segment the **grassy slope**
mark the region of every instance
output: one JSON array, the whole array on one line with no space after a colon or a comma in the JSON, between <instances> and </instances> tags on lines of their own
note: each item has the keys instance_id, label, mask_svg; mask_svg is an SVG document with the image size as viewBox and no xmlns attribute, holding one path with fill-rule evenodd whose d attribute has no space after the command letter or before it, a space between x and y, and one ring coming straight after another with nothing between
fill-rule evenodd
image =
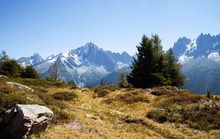
<instances>
[{"instance_id":1,"label":"grassy slope","mask_svg":"<svg viewBox=\"0 0 220 139\"><path fill-rule=\"evenodd\" d=\"M190 128L185 124L177 123L176 124L168 122L159 123L146 117L147 113L157 108L160 103L170 99L173 95L177 95L181 96L183 91L176 91L176 94L172 94L176 90L160 87L162 88L146 89L115 89L117 88L110 89L107 87L108 94L103 97L99 97L94 93L94 89L79 89L69 90L68 87L57 87L52 85L41 87L42 85L33 83L29 80L28 85L35 89L35 93L30 93L27 91L21 91L28 100L32 103L37 103L48 106L50 108L55 112L55 119L45 132L33 136L34 139L61 139L84 138L124 138L132 139L145 138L220 138L220 129L210 130L198 130ZM54 100L51 96L57 92L68 92L76 94L78 97L69 101ZM5 79L1 81L1 87L4 86ZM172 95L165 95L162 93L171 93ZM189 94L187 97L191 97L196 95ZM151 93L156 91L161 93L159 94ZM95 90L103 90L103 88L98 88ZM15 81L26 83L20 80ZM206 99L202 97L201 99Z\"/></svg>"}]
</instances>

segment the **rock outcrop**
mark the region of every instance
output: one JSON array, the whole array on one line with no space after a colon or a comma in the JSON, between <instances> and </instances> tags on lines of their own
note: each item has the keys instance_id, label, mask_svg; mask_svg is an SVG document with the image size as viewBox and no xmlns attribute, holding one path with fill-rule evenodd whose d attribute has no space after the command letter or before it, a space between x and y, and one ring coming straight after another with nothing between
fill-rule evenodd
<instances>
[{"instance_id":1,"label":"rock outcrop","mask_svg":"<svg viewBox=\"0 0 220 139\"><path fill-rule=\"evenodd\" d=\"M6 82L6 85L9 85L17 87L20 89L26 89L32 92L33 92L35 91L31 88L25 85L20 84L15 82Z\"/></svg>"},{"instance_id":2,"label":"rock outcrop","mask_svg":"<svg viewBox=\"0 0 220 139\"><path fill-rule=\"evenodd\" d=\"M53 112L49 109L47 107L34 104L35 105L27 105L17 104L16 106L9 110L4 114L3 121L6 125L5 130L6 131L16 139L26 139L26 138L34 133L38 133L44 131L47 127L48 125L51 121L53 116Z\"/></svg>"}]
</instances>

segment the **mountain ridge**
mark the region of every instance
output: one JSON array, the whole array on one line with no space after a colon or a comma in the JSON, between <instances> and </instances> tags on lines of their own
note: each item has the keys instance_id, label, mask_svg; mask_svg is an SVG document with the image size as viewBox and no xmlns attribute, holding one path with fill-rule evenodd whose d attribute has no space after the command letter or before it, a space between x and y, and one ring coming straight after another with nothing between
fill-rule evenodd
<instances>
[{"instance_id":1,"label":"mountain ridge","mask_svg":"<svg viewBox=\"0 0 220 139\"><path fill-rule=\"evenodd\" d=\"M176 43L175 41L173 48L175 58L177 58L178 59L180 63L184 64L186 62L191 59L195 59L199 57L206 57L212 60L220 59L219 55L220 53L220 34L211 36L210 34L205 34L201 33L196 39L191 39L184 37L178 39Z\"/></svg>"},{"instance_id":2,"label":"mountain ridge","mask_svg":"<svg viewBox=\"0 0 220 139\"><path fill-rule=\"evenodd\" d=\"M27 61L23 56L23 62L20 58L20 63L27 64L33 63L35 68L41 76L41 77L45 78L51 74L52 70L52 66L56 60L60 68L60 75L64 81L68 82L69 81L74 80L78 86L83 87L94 86L99 85L101 80L103 80L108 84L117 84L118 79L118 75L123 71L129 73L131 69L130 68L132 58L129 54L125 52L121 53L115 53L110 51L106 51L100 48L90 41L89 43L72 50L68 52L49 56L45 59L43 59L37 54L27 58ZM189 90L199 93L204 93L208 90L212 91L216 94L219 94L220 90L220 83L215 83L214 81L220 82L217 75L219 75L220 68L212 65L219 65L220 61L220 34L216 35L205 34L201 33L196 39L190 39L186 37L182 37L177 40L172 48L174 53L175 58L183 65L182 72L185 76L188 83L182 88ZM32 58L36 58L36 60L30 59ZM203 68L201 73L200 68ZM198 86L195 85L197 82ZM202 62L205 60L207 62Z\"/></svg>"},{"instance_id":3,"label":"mountain ridge","mask_svg":"<svg viewBox=\"0 0 220 139\"><path fill-rule=\"evenodd\" d=\"M106 78L104 77L113 72L117 72L119 70L130 66L132 58L127 52L115 53L110 51L106 51L101 48L100 48L91 42L65 53L61 53L54 55L49 56L45 59L41 58L39 54L37 53L30 57L23 57L17 60L24 66L32 64L39 73L41 77L45 78L51 74L52 70L52 66L56 61L59 66L59 73L62 79L67 82L73 80L81 87L93 85L98 85L101 79Z\"/></svg>"},{"instance_id":4,"label":"mountain ridge","mask_svg":"<svg viewBox=\"0 0 220 139\"><path fill-rule=\"evenodd\" d=\"M220 38L220 34L211 36L210 34L205 34L201 33L196 39L191 39L184 37L178 39L174 44L173 49L174 55L178 62L182 64L182 72L185 76L187 83L183 88L197 93L203 94L207 92L207 91L211 91L215 94L220 94L220 77L219 79L220 71Z\"/></svg>"}]
</instances>

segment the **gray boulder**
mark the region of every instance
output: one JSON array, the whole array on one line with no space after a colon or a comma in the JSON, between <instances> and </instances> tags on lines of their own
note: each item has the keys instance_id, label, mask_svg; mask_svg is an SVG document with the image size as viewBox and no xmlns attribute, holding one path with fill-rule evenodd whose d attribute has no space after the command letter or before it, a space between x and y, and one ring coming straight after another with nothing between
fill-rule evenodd
<instances>
[{"instance_id":1,"label":"gray boulder","mask_svg":"<svg viewBox=\"0 0 220 139\"><path fill-rule=\"evenodd\" d=\"M25 85L14 82L6 82L6 85L14 86L19 88L20 89L26 89L32 92L33 92L35 91L31 88Z\"/></svg>"},{"instance_id":2,"label":"gray boulder","mask_svg":"<svg viewBox=\"0 0 220 139\"><path fill-rule=\"evenodd\" d=\"M27 105L17 104L16 106L9 110L4 114L3 121L6 125L6 126L5 130L12 136L16 139L25 139L32 134L41 132L45 130L50 122L51 122L53 116L53 112L51 110L44 106L36 105Z\"/></svg>"}]
</instances>

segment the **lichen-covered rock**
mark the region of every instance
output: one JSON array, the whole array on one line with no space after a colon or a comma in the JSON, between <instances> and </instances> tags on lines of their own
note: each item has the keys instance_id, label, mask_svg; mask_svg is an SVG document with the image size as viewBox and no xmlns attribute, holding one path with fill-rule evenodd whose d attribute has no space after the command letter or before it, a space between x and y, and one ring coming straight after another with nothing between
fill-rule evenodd
<instances>
[{"instance_id":1,"label":"lichen-covered rock","mask_svg":"<svg viewBox=\"0 0 220 139\"><path fill-rule=\"evenodd\" d=\"M6 85L9 85L17 87L20 89L26 89L32 92L33 92L35 91L31 88L25 85L20 84L15 82L6 82Z\"/></svg>"},{"instance_id":2,"label":"lichen-covered rock","mask_svg":"<svg viewBox=\"0 0 220 139\"><path fill-rule=\"evenodd\" d=\"M38 133L44 131L47 127L48 125L51 121L53 116L53 112L51 110L44 106L36 105L27 105L17 104L16 106L9 110L4 114L3 121L6 125L6 131L14 137L14 138L19 139L24 139L34 133Z\"/></svg>"}]
</instances>

